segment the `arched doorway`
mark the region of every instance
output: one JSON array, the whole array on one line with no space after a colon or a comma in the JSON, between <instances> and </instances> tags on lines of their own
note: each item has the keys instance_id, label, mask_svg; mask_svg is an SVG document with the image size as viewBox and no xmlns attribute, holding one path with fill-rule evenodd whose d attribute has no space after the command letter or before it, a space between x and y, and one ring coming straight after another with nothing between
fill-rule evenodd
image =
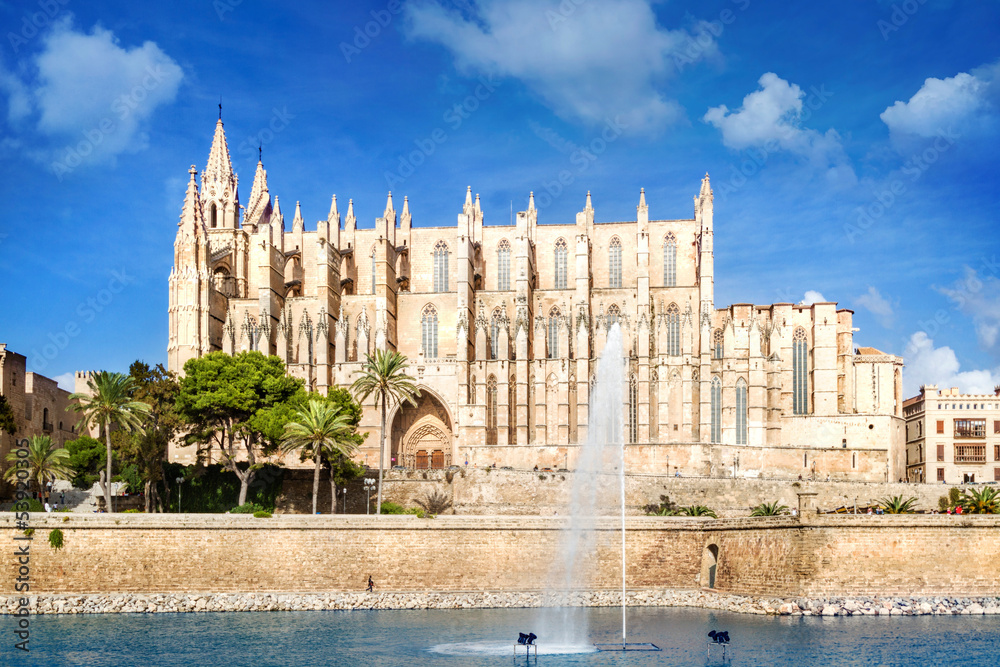
<instances>
[{"instance_id":1,"label":"arched doorway","mask_svg":"<svg viewBox=\"0 0 1000 667\"><path fill-rule=\"evenodd\" d=\"M701 581L706 588L715 589L716 585L719 557L719 546L716 544L710 544L706 546L703 554L702 573Z\"/></svg>"},{"instance_id":2,"label":"arched doorway","mask_svg":"<svg viewBox=\"0 0 1000 667\"><path fill-rule=\"evenodd\" d=\"M417 400L417 406L406 403L397 411L392 420L391 441L392 465L421 469L439 469L448 467L452 463L453 449L453 433L451 417L440 399L428 389L421 387L421 395Z\"/></svg>"}]
</instances>

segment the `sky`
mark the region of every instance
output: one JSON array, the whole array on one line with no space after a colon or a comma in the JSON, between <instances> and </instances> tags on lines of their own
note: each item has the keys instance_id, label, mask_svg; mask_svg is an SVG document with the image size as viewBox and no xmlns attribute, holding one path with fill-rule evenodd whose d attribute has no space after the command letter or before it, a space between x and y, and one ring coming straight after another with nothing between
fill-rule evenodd
<instances>
[{"instance_id":1,"label":"sky","mask_svg":"<svg viewBox=\"0 0 1000 667\"><path fill-rule=\"evenodd\" d=\"M372 227L390 191L408 196L415 226L454 225L468 185L481 194L486 224L506 224L534 190L541 223L572 223L591 190L598 222L634 220L641 187L654 219L691 218L700 179L708 172L715 192L716 304L833 301L854 311L855 343L904 356L904 395L932 383L984 394L1000 383L1000 186L1000 1L872 0L843 3L781 3L758 0L431 0L281 3L252 0L208 0L159 3L0 0L0 247L0 341L28 357L29 368L71 387L74 370L126 370L132 361L166 362L168 277L189 166L204 169L220 105L242 200L247 200L260 145L271 192L289 205L300 200L307 230L327 214L331 197L353 198L361 228Z\"/></svg>"}]
</instances>

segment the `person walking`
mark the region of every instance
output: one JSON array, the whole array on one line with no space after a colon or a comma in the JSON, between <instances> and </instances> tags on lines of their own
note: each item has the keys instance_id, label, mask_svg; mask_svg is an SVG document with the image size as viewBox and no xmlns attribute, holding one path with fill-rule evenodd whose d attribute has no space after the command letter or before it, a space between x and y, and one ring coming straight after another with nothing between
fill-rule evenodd
<instances>
[{"instance_id":1,"label":"person walking","mask_svg":"<svg viewBox=\"0 0 1000 667\"><path fill-rule=\"evenodd\" d=\"M372 578L370 574L368 578L367 592L373 592L374 584L374 583Z\"/></svg>"}]
</instances>

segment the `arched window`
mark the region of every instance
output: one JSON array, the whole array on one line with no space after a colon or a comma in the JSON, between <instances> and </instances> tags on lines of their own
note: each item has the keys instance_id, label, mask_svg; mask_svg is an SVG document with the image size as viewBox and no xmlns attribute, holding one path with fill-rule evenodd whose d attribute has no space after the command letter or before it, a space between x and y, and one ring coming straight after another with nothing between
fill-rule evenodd
<instances>
[{"instance_id":1,"label":"arched window","mask_svg":"<svg viewBox=\"0 0 1000 667\"><path fill-rule=\"evenodd\" d=\"M799 415L808 414L808 355L807 336L804 328L798 326L793 335L793 414Z\"/></svg>"},{"instance_id":2,"label":"arched window","mask_svg":"<svg viewBox=\"0 0 1000 667\"><path fill-rule=\"evenodd\" d=\"M491 359L498 359L499 343L499 339L501 326L500 324L501 314L499 308L493 312L491 320L490 332Z\"/></svg>"},{"instance_id":3,"label":"arched window","mask_svg":"<svg viewBox=\"0 0 1000 667\"><path fill-rule=\"evenodd\" d=\"M713 359L723 359L724 353L724 335L721 329L716 329L713 333Z\"/></svg>"},{"instance_id":4,"label":"arched window","mask_svg":"<svg viewBox=\"0 0 1000 667\"><path fill-rule=\"evenodd\" d=\"M620 288L622 285L622 246L619 238L616 236L611 239L609 247L609 288Z\"/></svg>"},{"instance_id":5,"label":"arched window","mask_svg":"<svg viewBox=\"0 0 1000 667\"><path fill-rule=\"evenodd\" d=\"M633 443L637 442L638 428L638 383L636 374L632 373L629 379L629 442Z\"/></svg>"},{"instance_id":6,"label":"arched window","mask_svg":"<svg viewBox=\"0 0 1000 667\"><path fill-rule=\"evenodd\" d=\"M215 203L213 202L210 207L210 228L217 228L217 208Z\"/></svg>"},{"instance_id":7,"label":"arched window","mask_svg":"<svg viewBox=\"0 0 1000 667\"><path fill-rule=\"evenodd\" d=\"M566 289L567 285L567 270L568 252L566 240L560 237L555 244L555 289Z\"/></svg>"},{"instance_id":8,"label":"arched window","mask_svg":"<svg viewBox=\"0 0 1000 667\"><path fill-rule=\"evenodd\" d=\"M717 376L712 378L710 391L711 401L711 444L721 444L722 387L720 379Z\"/></svg>"},{"instance_id":9,"label":"arched window","mask_svg":"<svg viewBox=\"0 0 1000 667\"><path fill-rule=\"evenodd\" d=\"M736 445L747 445L747 385L744 379L740 378L737 382L736 387Z\"/></svg>"},{"instance_id":10,"label":"arched window","mask_svg":"<svg viewBox=\"0 0 1000 667\"><path fill-rule=\"evenodd\" d=\"M666 353L671 356L679 356L681 352L680 339L680 313L679 308L675 303L671 303L666 310L666 326L667 330L666 347Z\"/></svg>"},{"instance_id":11,"label":"arched window","mask_svg":"<svg viewBox=\"0 0 1000 667\"><path fill-rule=\"evenodd\" d=\"M428 358L438 358L438 318L436 310L433 305L427 305L423 311L421 320L422 340L422 347L424 352L424 356Z\"/></svg>"},{"instance_id":12,"label":"arched window","mask_svg":"<svg viewBox=\"0 0 1000 667\"><path fill-rule=\"evenodd\" d=\"M497 290L506 291L510 289L510 245L506 238L500 241L497 250Z\"/></svg>"},{"instance_id":13,"label":"arched window","mask_svg":"<svg viewBox=\"0 0 1000 667\"><path fill-rule=\"evenodd\" d=\"M374 245L371 251L371 260L370 264L371 276L371 293L373 296L376 292L376 250Z\"/></svg>"},{"instance_id":14,"label":"arched window","mask_svg":"<svg viewBox=\"0 0 1000 667\"><path fill-rule=\"evenodd\" d=\"M448 245L442 240L435 245L433 252L433 292L448 292Z\"/></svg>"},{"instance_id":15,"label":"arched window","mask_svg":"<svg viewBox=\"0 0 1000 667\"><path fill-rule=\"evenodd\" d=\"M489 375L487 382L487 406L486 425L487 429L486 436L486 441L487 445L495 445L497 442L497 418L498 396L498 384L495 375Z\"/></svg>"},{"instance_id":16,"label":"arched window","mask_svg":"<svg viewBox=\"0 0 1000 667\"><path fill-rule=\"evenodd\" d=\"M618 307L616 304L612 304L609 308L607 318L609 328L620 321L620 312Z\"/></svg>"},{"instance_id":17,"label":"arched window","mask_svg":"<svg viewBox=\"0 0 1000 667\"><path fill-rule=\"evenodd\" d=\"M665 287L672 287L676 286L676 254L677 246L675 237L672 233L668 233L664 239L663 252L663 279Z\"/></svg>"},{"instance_id":18,"label":"arched window","mask_svg":"<svg viewBox=\"0 0 1000 667\"><path fill-rule=\"evenodd\" d=\"M558 340L560 310L554 306L549 312L548 321L548 357L554 359L559 357Z\"/></svg>"},{"instance_id":19,"label":"arched window","mask_svg":"<svg viewBox=\"0 0 1000 667\"><path fill-rule=\"evenodd\" d=\"M50 427L49 422L49 409L44 407L43 412L43 428L46 429Z\"/></svg>"}]
</instances>

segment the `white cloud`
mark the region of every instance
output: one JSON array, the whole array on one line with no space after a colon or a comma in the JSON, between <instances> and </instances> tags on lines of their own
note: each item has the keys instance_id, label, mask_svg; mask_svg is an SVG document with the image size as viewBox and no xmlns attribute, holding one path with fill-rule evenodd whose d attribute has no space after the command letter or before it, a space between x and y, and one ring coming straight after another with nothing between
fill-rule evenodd
<instances>
[{"instance_id":1,"label":"white cloud","mask_svg":"<svg viewBox=\"0 0 1000 667\"><path fill-rule=\"evenodd\" d=\"M157 108L174 100L183 75L181 68L154 43L148 41L139 46L122 48L112 32L96 26L88 33L75 31L68 19L57 23L43 39L42 49L32 60L33 77L0 72L0 91L7 94L9 119L16 121L31 117L39 134L55 148L35 148L28 153L43 161L54 160L66 153L67 148L85 146L78 152L85 162L109 161L122 152L134 152L146 147L145 123Z\"/></svg>"},{"instance_id":2,"label":"white cloud","mask_svg":"<svg viewBox=\"0 0 1000 667\"><path fill-rule=\"evenodd\" d=\"M822 134L816 130L802 127L802 123L833 94L823 88L813 89L809 95L798 86L782 79L770 71L759 78L760 88L744 97L742 107L731 111L726 105L710 108L702 119L721 131L724 145L735 150L758 148L769 152L784 151L807 160L814 168L825 171L828 180L840 184L852 184L856 182L856 176L841 143L839 135L833 128Z\"/></svg>"},{"instance_id":3,"label":"white cloud","mask_svg":"<svg viewBox=\"0 0 1000 667\"><path fill-rule=\"evenodd\" d=\"M814 290L809 290L805 292L803 300L799 304L809 306L815 303L827 303L827 299L819 292Z\"/></svg>"},{"instance_id":4,"label":"white cloud","mask_svg":"<svg viewBox=\"0 0 1000 667\"><path fill-rule=\"evenodd\" d=\"M941 388L958 387L962 393L979 394L993 393L994 387L1000 383L1000 369L960 371L960 364L954 351L948 346L934 347L934 341L924 331L912 334L904 353L904 395L909 397L918 394L920 385L933 384Z\"/></svg>"},{"instance_id":5,"label":"white cloud","mask_svg":"<svg viewBox=\"0 0 1000 667\"><path fill-rule=\"evenodd\" d=\"M458 68L466 73L483 73L518 78L560 116L589 124L600 124L619 115L629 131L655 131L684 115L678 103L660 94L656 84L686 64L717 55L716 26L702 21L687 29L666 29L658 26L651 0L605 0L580 4L563 0L482 0L474 7L465 3L465 13L445 7L436 0L406 3L406 32L411 38L440 43L452 52Z\"/></svg>"},{"instance_id":6,"label":"white cloud","mask_svg":"<svg viewBox=\"0 0 1000 667\"><path fill-rule=\"evenodd\" d=\"M1000 337L1000 282L995 275L980 276L979 271L966 267L964 277L949 288L941 288L937 290L951 299L960 311L972 317L980 344L986 350L997 351Z\"/></svg>"},{"instance_id":7,"label":"white cloud","mask_svg":"<svg viewBox=\"0 0 1000 667\"><path fill-rule=\"evenodd\" d=\"M60 388L66 391L73 392L75 391L75 372L69 372L54 377L51 379L55 380Z\"/></svg>"},{"instance_id":8,"label":"white cloud","mask_svg":"<svg viewBox=\"0 0 1000 667\"><path fill-rule=\"evenodd\" d=\"M961 134L973 130L983 116L995 111L994 99L1000 91L997 82L1000 78L1000 62L974 70L970 73L962 72L946 79L927 78L922 86L907 102L897 101L879 116L893 135L911 135L928 138L938 136L950 128Z\"/></svg>"},{"instance_id":9,"label":"white cloud","mask_svg":"<svg viewBox=\"0 0 1000 667\"><path fill-rule=\"evenodd\" d=\"M883 328L891 328L895 315L893 304L883 297L875 287L869 286L868 291L855 299L856 303L865 308L874 315Z\"/></svg>"}]
</instances>

